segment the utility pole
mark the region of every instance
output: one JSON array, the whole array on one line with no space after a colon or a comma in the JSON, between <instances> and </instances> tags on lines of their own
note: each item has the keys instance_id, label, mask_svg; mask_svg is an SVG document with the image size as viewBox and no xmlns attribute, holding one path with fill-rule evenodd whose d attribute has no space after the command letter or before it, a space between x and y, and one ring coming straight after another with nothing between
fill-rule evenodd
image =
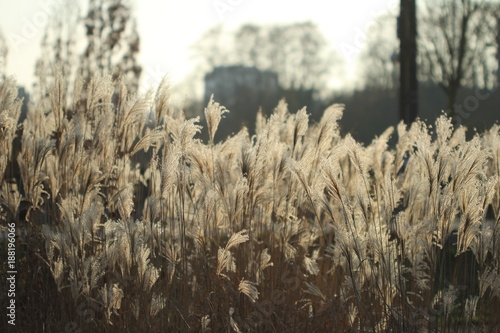
<instances>
[{"instance_id":1,"label":"utility pole","mask_svg":"<svg viewBox=\"0 0 500 333\"><path fill-rule=\"evenodd\" d=\"M418 94L417 65L416 61L417 49L416 39L417 33L416 10L415 0L401 0L400 5L400 15L398 19L398 37L400 40L400 55L399 59L400 63L400 119L404 121L407 125L411 124L416 118L418 114Z\"/></svg>"},{"instance_id":2,"label":"utility pole","mask_svg":"<svg viewBox=\"0 0 500 333\"><path fill-rule=\"evenodd\" d=\"M497 73L497 78L496 87L500 86L500 17L497 16L496 20L497 30L496 40L497 44L497 55L496 53L497 61L497 66L498 64Z\"/></svg>"}]
</instances>

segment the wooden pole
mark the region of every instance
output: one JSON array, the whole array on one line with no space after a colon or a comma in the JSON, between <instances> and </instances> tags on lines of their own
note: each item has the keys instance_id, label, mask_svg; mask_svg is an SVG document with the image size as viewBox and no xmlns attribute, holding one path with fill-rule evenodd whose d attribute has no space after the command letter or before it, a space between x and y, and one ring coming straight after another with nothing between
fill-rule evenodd
<instances>
[{"instance_id":1,"label":"wooden pole","mask_svg":"<svg viewBox=\"0 0 500 333\"><path fill-rule=\"evenodd\" d=\"M401 0L400 5L400 16L398 20L398 36L400 40L400 119L409 125L415 120L418 114L418 92L417 69L416 57L417 53L416 34L417 36L416 7L415 0Z\"/></svg>"},{"instance_id":2,"label":"wooden pole","mask_svg":"<svg viewBox=\"0 0 500 333\"><path fill-rule=\"evenodd\" d=\"M498 17L496 18L497 30L496 40L497 44L497 55L496 53L497 61L497 66L498 64L497 73L497 81L496 83L497 87L500 86L500 17Z\"/></svg>"}]
</instances>

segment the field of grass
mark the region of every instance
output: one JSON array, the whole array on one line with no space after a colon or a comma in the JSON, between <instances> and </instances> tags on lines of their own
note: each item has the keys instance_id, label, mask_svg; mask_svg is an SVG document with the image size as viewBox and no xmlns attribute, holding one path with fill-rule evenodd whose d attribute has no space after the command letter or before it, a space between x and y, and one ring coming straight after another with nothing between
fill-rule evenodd
<instances>
[{"instance_id":1,"label":"field of grass","mask_svg":"<svg viewBox=\"0 0 500 333\"><path fill-rule=\"evenodd\" d=\"M500 125L492 125L491 129L467 142L464 127L454 129L449 119L441 116L432 127L418 120L409 129L403 124L390 128L366 147L338 131L344 107L336 104L326 109L320 122L311 125L306 109L290 112L282 101L271 116L257 115L256 135L250 136L245 129L217 144L213 139L218 127L224 126L224 108L212 100L204 111L205 119L185 119L183 111L170 107L167 83L162 83L156 92L139 97L129 96L123 83L96 76L88 86L65 87L61 77L42 87L23 124L17 124L21 105L13 79L0 82L0 217L2 228L16 223L17 311L16 328L23 332L454 332L500 331ZM0 239L2 262L1 278L3 286L7 273L7 240ZM208 139L200 140L201 125L207 128ZM396 146L388 147L390 136L397 136ZM9 327L3 313L0 330Z\"/></svg>"}]
</instances>

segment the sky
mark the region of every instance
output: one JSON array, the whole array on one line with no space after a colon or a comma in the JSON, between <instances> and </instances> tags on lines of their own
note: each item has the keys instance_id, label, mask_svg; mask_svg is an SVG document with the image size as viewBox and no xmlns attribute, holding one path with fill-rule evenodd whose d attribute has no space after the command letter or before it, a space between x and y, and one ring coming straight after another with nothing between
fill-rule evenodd
<instances>
[{"instance_id":1,"label":"sky","mask_svg":"<svg viewBox=\"0 0 500 333\"><path fill-rule=\"evenodd\" d=\"M311 21L317 24L332 48L341 56L345 68L330 80L332 87L347 88L356 86L360 80L356 67L360 52L363 48L367 33L373 26L373 19L380 15L397 15L399 0L351 0L347 1L331 0L288 1L276 0L139 0L131 0L141 39L141 48L140 61L143 66L143 88L158 84L166 74L173 86L190 84L186 79L197 68L191 47L206 31L217 24L221 24L228 29L234 29L245 23L267 24ZM35 62L40 53L40 42L45 26L51 15L60 9L64 0L20 0L16 1L0 0L0 28L8 41L9 53L7 61L7 75L15 75L19 84L30 87L34 80L33 74Z\"/></svg>"}]
</instances>

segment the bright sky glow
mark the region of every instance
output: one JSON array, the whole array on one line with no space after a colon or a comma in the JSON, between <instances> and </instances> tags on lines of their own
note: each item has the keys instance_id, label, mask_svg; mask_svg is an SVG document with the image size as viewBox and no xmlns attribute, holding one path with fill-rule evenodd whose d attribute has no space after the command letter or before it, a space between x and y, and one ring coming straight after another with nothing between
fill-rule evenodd
<instances>
[{"instance_id":1,"label":"bright sky glow","mask_svg":"<svg viewBox=\"0 0 500 333\"><path fill-rule=\"evenodd\" d=\"M357 80L355 67L358 55L364 45L364 35L370 27L373 18L381 14L390 14L397 15L399 0L361 0L339 1L312 0L308 1L224 0L168 0L164 1L152 0L132 0L141 38L141 62L144 69L143 86L157 83L166 73L174 85L184 83L196 66L190 48L209 28L221 23L229 29L234 29L245 23L269 24L311 20L316 23L331 45L344 59L344 74L331 78L331 86L348 88L355 86ZM33 82L34 65L40 51L40 41L48 15L56 11L64 0L30 0L14 1L0 0L0 27L10 43L7 64L7 74L16 76L20 85L30 86Z\"/></svg>"}]
</instances>

